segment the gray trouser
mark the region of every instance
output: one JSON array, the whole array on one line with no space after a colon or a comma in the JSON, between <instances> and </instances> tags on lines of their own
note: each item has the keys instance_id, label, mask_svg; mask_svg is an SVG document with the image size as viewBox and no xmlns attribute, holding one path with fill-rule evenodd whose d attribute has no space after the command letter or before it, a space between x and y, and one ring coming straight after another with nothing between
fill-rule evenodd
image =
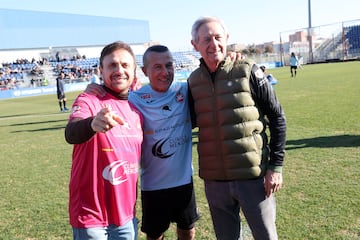
<instances>
[{"instance_id":1,"label":"gray trouser","mask_svg":"<svg viewBox=\"0 0 360 240\"><path fill-rule=\"evenodd\" d=\"M241 239L241 228L240 209L243 212L255 240L276 240L278 239L275 221L276 217L276 202L273 194L268 198L266 198L264 186L264 178L252 180L222 181L205 181L205 190L213 222L215 232L218 240L236 240Z\"/></svg>"}]
</instances>

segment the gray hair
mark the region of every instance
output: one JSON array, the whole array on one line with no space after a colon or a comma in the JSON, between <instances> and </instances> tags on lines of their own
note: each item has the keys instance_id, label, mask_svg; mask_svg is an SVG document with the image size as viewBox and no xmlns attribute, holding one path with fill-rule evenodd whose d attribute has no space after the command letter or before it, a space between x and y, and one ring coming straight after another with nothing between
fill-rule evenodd
<instances>
[{"instance_id":1,"label":"gray hair","mask_svg":"<svg viewBox=\"0 0 360 240\"><path fill-rule=\"evenodd\" d=\"M228 34L227 28L222 20L216 17L208 16L204 16L206 17L201 17L196 20L192 26L191 34L193 42L198 42L198 33L199 29L203 24L211 22L215 22L219 23L222 27L225 35Z\"/></svg>"}]
</instances>

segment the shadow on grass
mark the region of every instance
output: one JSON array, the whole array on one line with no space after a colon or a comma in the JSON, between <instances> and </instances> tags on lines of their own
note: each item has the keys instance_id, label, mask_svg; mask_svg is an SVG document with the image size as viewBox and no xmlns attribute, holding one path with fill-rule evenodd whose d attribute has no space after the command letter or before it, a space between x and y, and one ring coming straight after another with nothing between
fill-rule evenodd
<instances>
[{"instance_id":1,"label":"shadow on grass","mask_svg":"<svg viewBox=\"0 0 360 240\"><path fill-rule=\"evenodd\" d=\"M25 130L13 131L12 133L30 132L48 131L53 130L65 129L65 126L59 126L59 127L43 128L29 130Z\"/></svg>"},{"instance_id":2,"label":"shadow on grass","mask_svg":"<svg viewBox=\"0 0 360 240\"><path fill-rule=\"evenodd\" d=\"M36 113L18 114L14 114L10 115L0 116L0 120L16 119L19 118L35 117L48 116L59 115L63 115L69 112L57 112L55 113Z\"/></svg>"},{"instance_id":3,"label":"shadow on grass","mask_svg":"<svg viewBox=\"0 0 360 240\"><path fill-rule=\"evenodd\" d=\"M11 126L19 126L28 125L39 124L48 123L63 122L67 123L67 119L61 119L59 120L52 120L46 121L30 122L24 123L14 124L9 125Z\"/></svg>"},{"instance_id":4,"label":"shadow on grass","mask_svg":"<svg viewBox=\"0 0 360 240\"><path fill-rule=\"evenodd\" d=\"M1 126L0 127L15 127L28 126L41 124L50 125L55 125L52 123L58 123L57 126L45 127L41 128L29 129L18 130L8 129L14 131L8 131L11 133L31 132L36 132L54 130L65 129L67 122L67 120L65 119L61 119L59 120L40 121L33 122L29 122L14 124L12 124Z\"/></svg>"},{"instance_id":5,"label":"shadow on grass","mask_svg":"<svg viewBox=\"0 0 360 240\"><path fill-rule=\"evenodd\" d=\"M312 147L323 148L347 147L359 147L360 145L360 135L338 135L334 136L323 136L319 137L309 138L294 140L288 140L286 143L286 150L290 150L304 148Z\"/></svg>"},{"instance_id":6,"label":"shadow on grass","mask_svg":"<svg viewBox=\"0 0 360 240\"><path fill-rule=\"evenodd\" d=\"M23 117L30 116L38 114L39 113L28 113L26 114L14 114L10 115L0 116L0 119L10 118L14 118Z\"/></svg>"}]
</instances>

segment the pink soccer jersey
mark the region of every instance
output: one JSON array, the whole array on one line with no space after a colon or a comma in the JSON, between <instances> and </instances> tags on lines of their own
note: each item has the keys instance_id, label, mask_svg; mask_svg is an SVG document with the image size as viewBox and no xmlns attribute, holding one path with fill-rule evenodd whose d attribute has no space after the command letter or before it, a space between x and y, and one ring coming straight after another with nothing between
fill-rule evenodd
<instances>
[{"instance_id":1,"label":"pink soccer jersey","mask_svg":"<svg viewBox=\"0 0 360 240\"><path fill-rule=\"evenodd\" d=\"M83 93L75 100L73 105L70 120L74 118L87 118L91 116L95 116L104 106L110 106L114 112L124 119L125 124L116 126L106 133L96 133L91 139L84 143L74 145L70 184L69 187L70 196L69 205L70 223L73 227L82 228L86 228L102 226L113 224L120 226L132 219L135 213L136 193L139 161L141 152L141 145L143 137L142 128L142 116L138 110L126 100L120 100L108 94L103 98Z\"/></svg>"}]
</instances>

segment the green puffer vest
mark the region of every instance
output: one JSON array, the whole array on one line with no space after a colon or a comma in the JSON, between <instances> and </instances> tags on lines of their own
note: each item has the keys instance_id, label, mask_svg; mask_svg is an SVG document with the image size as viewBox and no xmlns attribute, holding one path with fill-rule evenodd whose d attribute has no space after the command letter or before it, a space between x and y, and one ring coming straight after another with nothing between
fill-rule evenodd
<instances>
[{"instance_id":1,"label":"green puffer vest","mask_svg":"<svg viewBox=\"0 0 360 240\"><path fill-rule=\"evenodd\" d=\"M249 79L253 63L246 61L237 61L234 63L227 59L216 72L214 83L212 82L211 77L205 65L201 64L200 67L193 72L188 79L191 92L193 96L199 134L198 152L199 156L199 174L202 179L209 180L218 180L220 181L229 180L253 179L264 176L269 157L269 151L267 145L267 137L265 131L265 122L262 115L259 112L251 95Z\"/></svg>"}]
</instances>

